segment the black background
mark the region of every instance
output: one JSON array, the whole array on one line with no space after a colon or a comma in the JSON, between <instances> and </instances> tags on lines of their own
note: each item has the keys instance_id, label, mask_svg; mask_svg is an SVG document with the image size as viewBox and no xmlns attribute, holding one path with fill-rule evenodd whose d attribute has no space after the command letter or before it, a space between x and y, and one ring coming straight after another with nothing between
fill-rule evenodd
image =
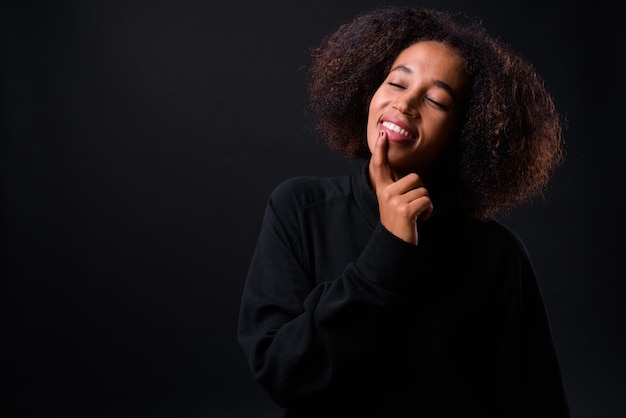
<instances>
[{"instance_id":1,"label":"black background","mask_svg":"<svg viewBox=\"0 0 626 418\"><path fill-rule=\"evenodd\" d=\"M279 181L297 174L330 175L352 172L356 165L323 149L303 112L307 50L338 25L383 1L309 1L259 2L167 1L3 2L1 10L1 141L0 146L1 244L2 417L37 416L92 417L278 417L280 413L252 379L235 337L240 295L268 194ZM423 1L422 4L482 18L483 24L534 63L567 120L567 162L557 173L544 199L523 206L503 220L522 236L531 254L548 309L574 417L606 418L626 416L624 278L625 112L625 12L623 4L530 1L508 2Z\"/></svg>"}]
</instances>

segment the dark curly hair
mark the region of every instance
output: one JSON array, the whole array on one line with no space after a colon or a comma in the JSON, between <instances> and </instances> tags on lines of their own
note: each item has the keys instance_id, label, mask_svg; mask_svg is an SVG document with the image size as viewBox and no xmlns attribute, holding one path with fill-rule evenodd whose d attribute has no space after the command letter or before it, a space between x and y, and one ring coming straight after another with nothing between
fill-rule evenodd
<instances>
[{"instance_id":1,"label":"dark curly hair","mask_svg":"<svg viewBox=\"0 0 626 418\"><path fill-rule=\"evenodd\" d=\"M308 75L308 111L314 122L314 128L324 139L327 146L351 158L366 159L370 157L366 136L369 101L387 75L393 62L402 50L419 41L440 41L454 48L462 58L470 84L469 100L453 150L449 175L453 178L452 187L472 217L483 219L505 212L544 192L553 171L563 162L564 150L562 134L563 122L555 107L553 100L533 66L498 38L489 35L481 25L473 21L463 24L449 13L416 7L388 7L370 11L341 26L311 50L312 61Z\"/></svg>"}]
</instances>

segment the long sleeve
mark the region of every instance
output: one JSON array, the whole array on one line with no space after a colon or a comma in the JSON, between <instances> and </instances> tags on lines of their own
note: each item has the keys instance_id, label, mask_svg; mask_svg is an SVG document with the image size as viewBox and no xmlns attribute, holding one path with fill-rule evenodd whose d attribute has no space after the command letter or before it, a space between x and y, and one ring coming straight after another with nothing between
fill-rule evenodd
<instances>
[{"instance_id":1,"label":"long sleeve","mask_svg":"<svg viewBox=\"0 0 626 418\"><path fill-rule=\"evenodd\" d=\"M506 299L509 303L503 329L500 333L500 343L498 360L495 371L496 379L500 384L498 388L499 407L511 417L562 418L571 416L562 380L559 362L551 331L548 317L535 274L528 258L524 256L520 261L520 271L519 286L515 286L510 299Z\"/></svg>"},{"instance_id":2,"label":"long sleeve","mask_svg":"<svg viewBox=\"0 0 626 418\"><path fill-rule=\"evenodd\" d=\"M522 362L521 367L523 371L522 386L523 407L521 417L533 416L538 418L559 417L569 417L570 413L564 389L557 352L553 340L549 321L537 280L533 275L528 275L523 285L522 327L520 340Z\"/></svg>"},{"instance_id":3,"label":"long sleeve","mask_svg":"<svg viewBox=\"0 0 626 418\"><path fill-rule=\"evenodd\" d=\"M397 315L402 306L402 292L408 285L408 279L419 274L420 250L396 238L379 225L368 229L369 239L357 240L352 248L343 248L343 254L333 254L334 263L346 263L336 276L315 280L312 263L306 257L308 243L301 240L310 226L297 215L307 206L292 199L292 185L284 185L275 192L269 201L259 239L249 270L244 291L239 326L239 340L247 356L254 375L278 404L284 405L341 387L342 382L358 382L354 374L362 373L370 379L386 367L390 357L385 355L385 346L394 345L393 339L405 338L389 328L390 316ZM362 364L367 361L369 367L364 371ZM314 251L323 252L320 244Z\"/></svg>"},{"instance_id":4,"label":"long sleeve","mask_svg":"<svg viewBox=\"0 0 626 418\"><path fill-rule=\"evenodd\" d=\"M435 216L420 225L420 246L413 246L392 235L379 223L376 200L363 175L329 180L302 178L284 182L271 194L242 295L238 336L252 373L276 403L286 408L286 417L333 416L385 417L406 414L446 417L479 416L486 418L569 417L558 361L544 304L528 253L518 236L496 221L478 221L455 215Z\"/></svg>"}]
</instances>

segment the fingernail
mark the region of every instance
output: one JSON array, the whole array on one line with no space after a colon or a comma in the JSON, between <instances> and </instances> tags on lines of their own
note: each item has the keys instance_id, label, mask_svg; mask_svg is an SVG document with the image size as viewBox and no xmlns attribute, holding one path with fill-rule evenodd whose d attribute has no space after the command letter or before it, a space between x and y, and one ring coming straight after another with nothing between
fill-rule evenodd
<instances>
[{"instance_id":1,"label":"fingernail","mask_svg":"<svg viewBox=\"0 0 626 418\"><path fill-rule=\"evenodd\" d=\"M379 138L383 136L384 132L382 131L380 131L379 134Z\"/></svg>"}]
</instances>

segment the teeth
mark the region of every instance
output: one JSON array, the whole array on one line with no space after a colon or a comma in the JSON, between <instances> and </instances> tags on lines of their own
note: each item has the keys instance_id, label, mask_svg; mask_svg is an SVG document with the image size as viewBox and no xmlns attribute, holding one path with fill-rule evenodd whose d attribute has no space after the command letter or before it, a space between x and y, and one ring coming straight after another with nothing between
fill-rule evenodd
<instances>
[{"instance_id":1,"label":"teeth","mask_svg":"<svg viewBox=\"0 0 626 418\"><path fill-rule=\"evenodd\" d=\"M397 133L399 133L406 137L407 137L411 138L412 136L409 132L397 125L393 123L386 121L385 121L381 124L385 127Z\"/></svg>"}]
</instances>

